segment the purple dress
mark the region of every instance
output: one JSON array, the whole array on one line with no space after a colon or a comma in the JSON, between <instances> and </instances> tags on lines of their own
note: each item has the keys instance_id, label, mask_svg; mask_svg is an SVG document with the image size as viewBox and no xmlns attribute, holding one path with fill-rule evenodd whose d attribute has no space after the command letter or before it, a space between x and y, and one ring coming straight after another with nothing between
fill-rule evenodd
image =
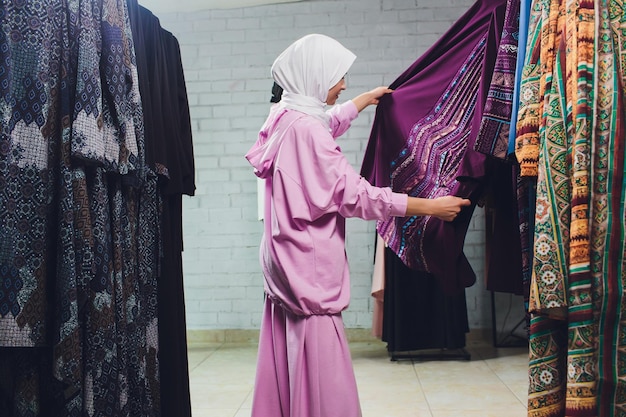
<instances>
[{"instance_id":1,"label":"purple dress","mask_svg":"<svg viewBox=\"0 0 626 417\"><path fill-rule=\"evenodd\" d=\"M378 186L391 186L394 191L406 193L418 197L432 198L447 195L455 195L471 199L475 204L482 194L485 177L487 173L486 156L475 151L474 146L481 122L497 53L506 7L506 0L480 0L467 11L437 43L392 83L393 94L383 97L378 106L368 146L362 166L362 175ZM456 294L475 282L475 275L463 251L464 240L474 209L464 209L454 222L445 222L430 216L395 218L378 222L377 229L391 250L411 269L432 274L440 283L444 293Z\"/></svg>"}]
</instances>

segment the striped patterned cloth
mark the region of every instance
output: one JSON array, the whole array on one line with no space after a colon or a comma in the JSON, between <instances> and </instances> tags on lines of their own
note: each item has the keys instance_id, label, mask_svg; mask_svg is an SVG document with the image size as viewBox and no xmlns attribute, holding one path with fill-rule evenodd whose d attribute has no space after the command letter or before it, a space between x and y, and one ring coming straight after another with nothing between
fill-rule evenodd
<instances>
[{"instance_id":1,"label":"striped patterned cloth","mask_svg":"<svg viewBox=\"0 0 626 417\"><path fill-rule=\"evenodd\" d=\"M575 2L538 0L533 3L529 27L528 52L521 84L516 150L525 177L536 180L532 277L529 309L531 313L528 415L533 417L582 416L626 416L626 330L622 302L625 275L624 268L624 200L626 184L624 180L624 50L624 5L622 0L579 1Z\"/></svg>"}]
</instances>

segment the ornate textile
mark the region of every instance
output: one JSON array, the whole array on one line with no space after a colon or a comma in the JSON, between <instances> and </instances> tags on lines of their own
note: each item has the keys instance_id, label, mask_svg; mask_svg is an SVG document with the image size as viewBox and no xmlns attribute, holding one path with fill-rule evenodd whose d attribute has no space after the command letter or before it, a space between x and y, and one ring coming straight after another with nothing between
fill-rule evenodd
<instances>
[{"instance_id":1,"label":"ornate textile","mask_svg":"<svg viewBox=\"0 0 626 417\"><path fill-rule=\"evenodd\" d=\"M500 159L506 159L508 155L509 137L512 110L518 48L520 9L520 0L509 0L506 7L505 18L490 86L485 105L479 132L474 146L475 150Z\"/></svg>"},{"instance_id":2,"label":"ornate textile","mask_svg":"<svg viewBox=\"0 0 626 417\"><path fill-rule=\"evenodd\" d=\"M159 385L156 286L160 248L158 177L144 167L143 120L132 39L125 0L85 1L30 0L26 2L3 2L0 8L0 117L0 289L0 347L12 349L9 357L22 358L15 366L0 366L0 381L11 380L11 384L0 383L0 398L13 397L11 410L0 409L1 415L24 416L159 416ZM42 359L33 361L35 348Z\"/></svg>"},{"instance_id":3,"label":"ornate textile","mask_svg":"<svg viewBox=\"0 0 626 417\"><path fill-rule=\"evenodd\" d=\"M530 321L529 354L529 382L528 417L540 417L565 416L565 382L567 371L566 360L562 354L567 348L567 325L565 321L552 319L535 314Z\"/></svg>"},{"instance_id":4,"label":"ornate textile","mask_svg":"<svg viewBox=\"0 0 626 417\"><path fill-rule=\"evenodd\" d=\"M529 416L617 416L625 414L625 377L623 297L625 249L621 237L624 233L624 99L623 34L625 18L622 1L592 1L539 3L534 4L532 15L554 24L555 31L543 30L539 54L536 42L524 69L524 75L537 77L536 67L546 68L544 58L553 63L551 72L541 74L541 85L522 80L527 92L525 119L518 119L518 133L535 132L518 140L518 154L527 156L526 174L537 173L537 185L533 270L529 309L534 315L531 326ZM536 113L528 109L536 105L543 107L541 120L536 120ZM552 58L546 55L543 48L555 50ZM531 156L535 147L537 151L535 166Z\"/></svg>"},{"instance_id":5,"label":"ornate textile","mask_svg":"<svg viewBox=\"0 0 626 417\"><path fill-rule=\"evenodd\" d=\"M50 2L48 9L41 7L49 2L37 1L25 3L18 9L13 2L3 2L1 9L0 54L1 133L0 141L0 281L2 290L0 296L0 347L27 347L42 346L47 343L49 319L52 315L49 299L50 287L48 280L49 261L54 258L55 246L48 225L53 221L54 209L51 204L54 197L53 190L56 179L54 167L49 155L57 155L61 144L62 118L60 100L63 85L61 78L63 33L56 23L63 19L64 9L59 2Z\"/></svg>"},{"instance_id":6,"label":"ornate textile","mask_svg":"<svg viewBox=\"0 0 626 417\"><path fill-rule=\"evenodd\" d=\"M70 144L73 157L86 159L103 165L109 170L125 173L142 167L142 161L138 160L140 142L143 133L141 108L131 30L125 0L101 0L97 1L69 0L68 13L77 13L69 22L69 56L67 80L70 93L72 124Z\"/></svg>"},{"instance_id":7,"label":"ornate textile","mask_svg":"<svg viewBox=\"0 0 626 417\"><path fill-rule=\"evenodd\" d=\"M403 190L414 196L433 198L449 194L457 185L457 175L461 160L466 150L471 130L472 115L475 108L481 74L482 58L485 51L486 39L482 38L462 66L459 72L443 95L440 101L435 104L433 112L415 124L409 133L405 147L391 163L393 171L391 175L391 187L396 191ZM428 272L437 272L437 266L432 264L432 259L427 258L422 238L417 242L410 242L410 235L420 236L425 233L428 223L436 220L427 216L420 218L415 216L408 219L400 218L378 223L378 231L392 250L411 268Z\"/></svg>"},{"instance_id":8,"label":"ornate textile","mask_svg":"<svg viewBox=\"0 0 626 417\"><path fill-rule=\"evenodd\" d=\"M522 71L527 53L527 46L529 34L529 26L530 12L532 0L520 0L520 8L518 30L518 45L516 61L514 86L512 107L511 112L511 123L514 127L509 129L509 142L507 152L509 156L515 154L516 130L516 124L518 115L520 98L520 85L522 77Z\"/></svg>"},{"instance_id":9,"label":"ornate textile","mask_svg":"<svg viewBox=\"0 0 626 417\"><path fill-rule=\"evenodd\" d=\"M529 20L529 37L526 49L527 53L519 89L520 93L520 99L516 127L516 142L515 153L520 166L520 177L536 177L539 148L539 129L542 122L545 93L550 87L552 78L555 52L560 36L558 21L560 15L559 8L560 0L537 0L532 4Z\"/></svg>"},{"instance_id":10,"label":"ornate textile","mask_svg":"<svg viewBox=\"0 0 626 417\"><path fill-rule=\"evenodd\" d=\"M506 5L506 1L477 1L437 43L390 85L395 93L383 97L377 107L375 120L361 172L371 182L380 186L391 185L394 190L421 197L434 197L451 194L477 200L481 192L481 181L485 174L485 156L472 149L483 114L483 108L496 56ZM428 216L400 218L378 223L378 232L385 240L388 246L408 267L430 273L440 280L444 292L453 293L474 283L475 276L463 252L463 242L473 209L465 209L454 223L447 223Z\"/></svg>"},{"instance_id":11,"label":"ornate textile","mask_svg":"<svg viewBox=\"0 0 626 417\"><path fill-rule=\"evenodd\" d=\"M566 91L567 103L566 135L572 138L567 158L572 167L569 176L571 194L571 201L569 226L568 281L568 359L566 415L587 416L597 416L595 353L597 331L593 319L590 265L590 240L589 217L590 191L590 168L592 136L592 116L593 112L592 93L595 74L594 62L595 14L593 0L580 0L576 2L566 2L565 15L565 49L561 51L565 58Z\"/></svg>"},{"instance_id":12,"label":"ornate textile","mask_svg":"<svg viewBox=\"0 0 626 417\"><path fill-rule=\"evenodd\" d=\"M591 248L590 255L594 311L600 336L597 343L598 373L598 416L626 416L626 343L623 336L626 332L626 318L624 310L624 289L626 281L624 262L626 251L623 240L625 225L624 201L626 194L624 178L625 126L624 90L626 74L625 62L626 46L626 19L623 0L599 1L596 41L596 64L595 105L596 115L593 119L593 133L596 137L592 143L590 216L591 222Z\"/></svg>"}]
</instances>

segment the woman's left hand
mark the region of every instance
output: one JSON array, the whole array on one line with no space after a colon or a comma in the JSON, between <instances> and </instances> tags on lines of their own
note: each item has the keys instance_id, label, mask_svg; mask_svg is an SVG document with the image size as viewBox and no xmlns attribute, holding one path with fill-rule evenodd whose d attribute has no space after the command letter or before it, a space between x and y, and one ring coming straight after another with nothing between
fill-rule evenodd
<instances>
[{"instance_id":1,"label":"woman's left hand","mask_svg":"<svg viewBox=\"0 0 626 417\"><path fill-rule=\"evenodd\" d=\"M367 94L372 95L368 104L371 104L376 105L379 103L379 99L386 94L389 94L393 92L390 88L383 86L374 89L365 94Z\"/></svg>"},{"instance_id":2,"label":"woman's left hand","mask_svg":"<svg viewBox=\"0 0 626 417\"><path fill-rule=\"evenodd\" d=\"M385 86L380 86L358 96L352 100L355 104L359 112L365 108L370 105L376 105L379 103L379 99L386 94L392 93L393 90Z\"/></svg>"}]
</instances>

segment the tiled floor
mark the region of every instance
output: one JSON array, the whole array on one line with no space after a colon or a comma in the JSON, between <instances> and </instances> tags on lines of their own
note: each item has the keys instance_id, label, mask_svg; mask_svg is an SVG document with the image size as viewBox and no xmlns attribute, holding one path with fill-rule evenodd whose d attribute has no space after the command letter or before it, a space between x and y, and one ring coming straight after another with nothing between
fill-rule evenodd
<instances>
[{"instance_id":1,"label":"tiled floor","mask_svg":"<svg viewBox=\"0 0 626 417\"><path fill-rule=\"evenodd\" d=\"M351 343L353 362L364 417L526 417L527 377L527 348L494 348L487 342L469 342L466 351L472 355L470 360L457 359L435 360L405 360L391 361L382 342L372 341ZM190 347L189 353L192 406L194 417L250 417L251 399L255 371L256 343L224 343L200 347Z\"/></svg>"}]
</instances>

